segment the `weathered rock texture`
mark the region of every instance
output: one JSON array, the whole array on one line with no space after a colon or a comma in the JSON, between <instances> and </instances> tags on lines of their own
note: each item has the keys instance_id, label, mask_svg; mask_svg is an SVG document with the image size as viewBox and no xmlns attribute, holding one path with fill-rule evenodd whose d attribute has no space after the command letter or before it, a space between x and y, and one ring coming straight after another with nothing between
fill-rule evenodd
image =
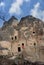
<instances>
[{"instance_id":1,"label":"weathered rock texture","mask_svg":"<svg viewBox=\"0 0 44 65\"><path fill-rule=\"evenodd\" d=\"M40 61L44 62L44 22L43 22L40 20L34 17L30 16L26 16L26 17L21 18L20 22L17 21L19 20L14 17L12 17L9 21L5 22L4 23L1 29L0 30L0 55L6 55L11 56L11 55L15 57L15 59L17 55L18 56L20 54L22 54L24 58L30 61ZM3 48L3 49L2 50L2 48Z\"/></svg>"}]
</instances>

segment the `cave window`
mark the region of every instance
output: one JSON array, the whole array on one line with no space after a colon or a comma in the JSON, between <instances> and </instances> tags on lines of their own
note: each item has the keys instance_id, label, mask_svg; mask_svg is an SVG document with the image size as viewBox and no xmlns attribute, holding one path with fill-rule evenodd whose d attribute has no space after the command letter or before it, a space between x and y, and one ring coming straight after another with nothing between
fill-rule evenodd
<instances>
[{"instance_id":1,"label":"cave window","mask_svg":"<svg viewBox=\"0 0 44 65\"><path fill-rule=\"evenodd\" d=\"M24 48L24 43L22 43L22 48Z\"/></svg>"},{"instance_id":2,"label":"cave window","mask_svg":"<svg viewBox=\"0 0 44 65\"><path fill-rule=\"evenodd\" d=\"M36 46L36 43L34 43L34 46Z\"/></svg>"},{"instance_id":3,"label":"cave window","mask_svg":"<svg viewBox=\"0 0 44 65\"><path fill-rule=\"evenodd\" d=\"M13 36L12 39L13 41Z\"/></svg>"},{"instance_id":4,"label":"cave window","mask_svg":"<svg viewBox=\"0 0 44 65\"><path fill-rule=\"evenodd\" d=\"M17 40L17 36L15 36L15 40Z\"/></svg>"},{"instance_id":5,"label":"cave window","mask_svg":"<svg viewBox=\"0 0 44 65\"><path fill-rule=\"evenodd\" d=\"M18 46L18 52L22 51L21 50L20 46L19 48Z\"/></svg>"},{"instance_id":6,"label":"cave window","mask_svg":"<svg viewBox=\"0 0 44 65\"><path fill-rule=\"evenodd\" d=\"M22 43L22 46L24 46L24 43Z\"/></svg>"},{"instance_id":7,"label":"cave window","mask_svg":"<svg viewBox=\"0 0 44 65\"><path fill-rule=\"evenodd\" d=\"M35 33L34 31L33 33Z\"/></svg>"}]
</instances>

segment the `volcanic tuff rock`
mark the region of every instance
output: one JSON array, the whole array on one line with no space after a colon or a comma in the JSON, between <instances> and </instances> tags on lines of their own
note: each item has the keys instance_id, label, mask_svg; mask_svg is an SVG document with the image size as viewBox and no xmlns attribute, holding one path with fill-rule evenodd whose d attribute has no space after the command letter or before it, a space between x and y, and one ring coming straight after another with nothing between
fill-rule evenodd
<instances>
[{"instance_id":1,"label":"volcanic tuff rock","mask_svg":"<svg viewBox=\"0 0 44 65\"><path fill-rule=\"evenodd\" d=\"M15 17L13 17L11 19L9 19L9 21L6 22L4 22L3 26L2 26L2 28L0 29L0 47L2 48L2 47L4 48L7 47L8 50L5 51L4 50L1 50L0 54L6 55L6 52L8 56L9 54L11 55L11 54L16 57L16 55L18 55L18 52L19 52L19 47L22 49L20 51L22 54L21 55L23 54L24 58L31 61L43 61L44 62L44 22L42 22L41 20L38 19L39 19L32 16L26 16L26 17L21 18L20 22L18 21L18 19L15 18ZM23 48L22 45L24 45L24 48L25 50L23 50ZM22 52L22 50L24 51ZM4 44L2 45L2 44ZM3 46L1 47L1 46ZM2 53L3 52L3 53Z\"/></svg>"},{"instance_id":2,"label":"volcanic tuff rock","mask_svg":"<svg viewBox=\"0 0 44 65\"><path fill-rule=\"evenodd\" d=\"M14 29L18 30L19 32L21 29L21 33L23 28L26 29L24 28L29 28L25 30L27 30L27 31L31 29L33 26L34 30L34 33L35 31L36 35L43 35L44 33L44 22L43 22L40 20L32 16L28 16L21 18L20 22L18 22L18 19L13 16L9 19L9 20L4 22L2 28L0 30L0 40L9 40L10 36L14 34ZM27 34L28 34L28 33L27 32Z\"/></svg>"},{"instance_id":3,"label":"volcanic tuff rock","mask_svg":"<svg viewBox=\"0 0 44 65\"><path fill-rule=\"evenodd\" d=\"M9 20L4 22L2 28L3 29L5 29L12 26L16 26L18 23L18 19L16 17L12 16Z\"/></svg>"}]
</instances>

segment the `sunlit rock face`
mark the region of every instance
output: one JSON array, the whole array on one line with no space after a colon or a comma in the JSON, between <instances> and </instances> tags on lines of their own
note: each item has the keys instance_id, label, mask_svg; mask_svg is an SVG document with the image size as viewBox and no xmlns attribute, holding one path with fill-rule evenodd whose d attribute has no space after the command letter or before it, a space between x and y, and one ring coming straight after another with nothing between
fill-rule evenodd
<instances>
[{"instance_id":1,"label":"sunlit rock face","mask_svg":"<svg viewBox=\"0 0 44 65\"><path fill-rule=\"evenodd\" d=\"M44 22L32 16L28 16L21 18L20 22L18 21L19 20L14 17L10 18L6 23L5 21L1 29L0 30L0 44L2 49L3 44L6 45L6 43L4 43L4 42L8 42L9 43L7 49L11 48L10 49L10 50L9 54L8 54L8 50L6 53L6 55L8 55L10 54L10 55L14 55L16 58L17 55L22 53L25 59L32 61L43 61L44 63L44 52L43 54L44 50L43 51L44 47ZM0 50L3 51L5 50ZM5 55L3 52L2 53ZM1 42L3 41L3 43ZM10 45L9 46L9 44L10 44ZM5 46L4 47L5 49Z\"/></svg>"}]
</instances>

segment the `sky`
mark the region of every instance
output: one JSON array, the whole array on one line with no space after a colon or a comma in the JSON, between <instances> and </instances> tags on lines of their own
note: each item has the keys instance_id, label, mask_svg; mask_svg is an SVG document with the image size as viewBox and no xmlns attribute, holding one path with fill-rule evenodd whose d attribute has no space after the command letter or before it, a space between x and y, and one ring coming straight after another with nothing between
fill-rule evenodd
<instances>
[{"instance_id":1,"label":"sky","mask_svg":"<svg viewBox=\"0 0 44 65\"><path fill-rule=\"evenodd\" d=\"M8 20L13 16L15 16L18 20L22 19L20 18L28 15L31 15L42 20L43 22L44 20L44 0L0 0L0 17L1 15L0 20L0 27L2 27L4 20L1 19L3 18L7 21Z\"/></svg>"}]
</instances>

